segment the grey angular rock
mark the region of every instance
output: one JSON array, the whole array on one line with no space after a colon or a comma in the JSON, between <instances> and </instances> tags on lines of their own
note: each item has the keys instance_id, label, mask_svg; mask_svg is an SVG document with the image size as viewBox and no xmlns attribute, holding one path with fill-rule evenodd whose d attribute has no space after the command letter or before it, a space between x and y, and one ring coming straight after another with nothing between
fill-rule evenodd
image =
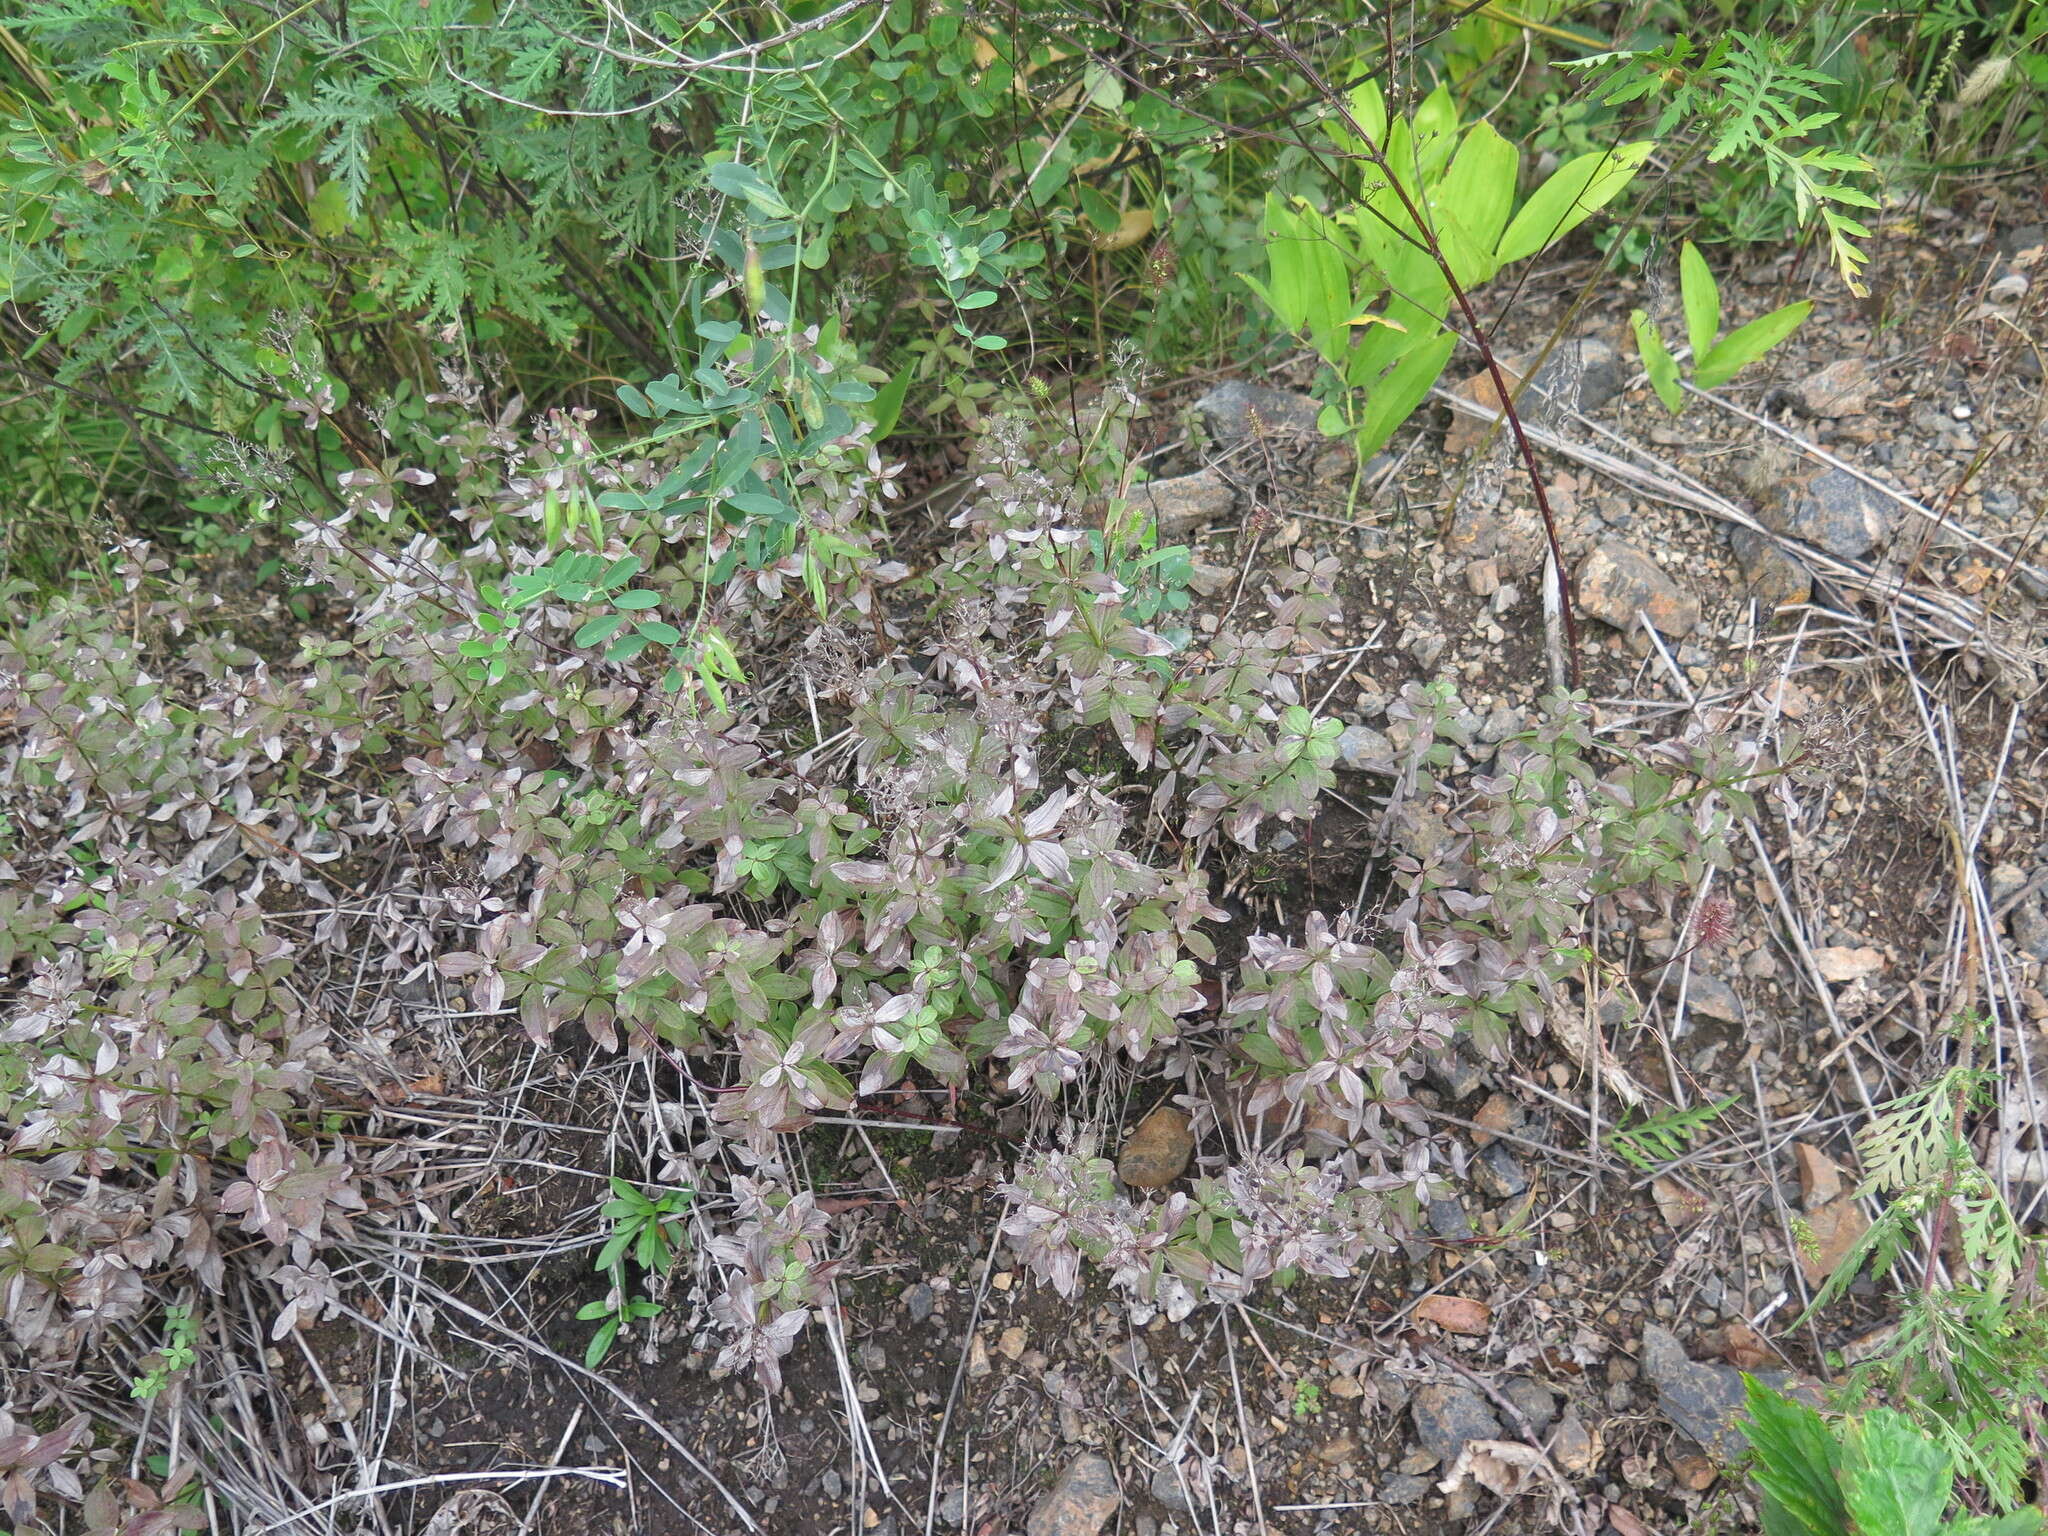
<instances>
[{"instance_id":1,"label":"grey angular rock","mask_svg":"<svg viewBox=\"0 0 2048 1536\"><path fill-rule=\"evenodd\" d=\"M1152 514L1161 532L1176 532L1229 516L1236 507L1236 491L1229 481L1216 468L1208 467L1191 474L1139 484L1132 489L1132 501Z\"/></svg>"},{"instance_id":2,"label":"grey angular rock","mask_svg":"<svg viewBox=\"0 0 2048 1536\"><path fill-rule=\"evenodd\" d=\"M1758 519L1773 530L1844 558L1861 558L1890 536L1893 520L1890 500L1846 471L1830 465L1804 467L1789 474L1771 471L1784 460L1782 455L1760 455L1744 477L1756 502Z\"/></svg>"},{"instance_id":3,"label":"grey angular rock","mask_svg":"<svg viewBox=\"0 0 2048 1536\"><path fill-rule=\"evenodd\" d=\"M1691 1360L1674 1334L1656 1324L1644 1326L1640 1356L1641 1373L1657 1390L1659 1408L1673 1424L1721 1460L1730 1460L1744 1453L1748 1443L1737 1426L1744 1412L1745 1390L1741 1372L1729 1366ZM1754 1372L1760 1382L1819 1407L1821 1400L1811 1387L1787 1371Z\"/></svg>"},{"instance_id":4,"label":"grey angular rock","mask_svg":"<svg viewBox=\"0 0 2048 1536\"><path fill-rule=\"evenodd\" d=\"M1516 1157L1503 1142L1495 1141L1481 1150L1469 1166L1473 1181L1485 1194L1497 1199L1514 1198L1526 1192L1528 1185L1527 1177Z\"/></svg>"},{"instance_id":5,"label":"grey angular rock","mask_svg":"<svg viewBox=\"0 0 2048 1536\"><path fill-rule=\"evenodd\" d=\"M1545 1431L1557 1417L1557 1401L1552 1394L1538 1383L1525 1377L1517 1377L1509 1380L1502 1388L1503 1395L1509 1399L1529 1422L1530 1427L1539 1434Z\"/></svg>"},{"instance_id":6,"label":"grey angular rock","mask_svg":"<svg viewBox=\"0 0 2048 1536\"><path fill-rule=\"evenodd\" d=\"M1196 401L1193 410L1216 445L1226 451L1240 448L1256 438L1260 445L1258 452L1240 454L1232 461L1243 477L1263 478L1267 455L1283 472L1298 472L1326 485L1348 480L1357 461L1349 442L1325 436L1317 425L1322 407L1311 397L1242 380L1228 380L1218 384Z\"/></svg>"},{"instance_id":7,"label":"grey angular rock","mask_svg":"<svg viewBox=\"0 0 2048 1536\"><path fill-rule=\"evenodd\" d=\"M1395 1474L1387 1479L1378 1490L1379 1501L1387 1505L1406 1506L1419 1502L1427 1493L1430 1485L1427 1479L1407 1474Z\"/></svg>"},{"instance_id":8,"label":"grey angular rock","mask_svg":"<svg viewBox=\"0 0 2048 1536\"><path fill-rule=\"evenodd\" d=\"M2048 962L2048 903L2038 896L2020 904L2009 916L2009 929L2014 943L2035 961Z\"/></svg>"},{"instance_id":9,"label":"grey angular rock","mask_svg":"<svg viewBox=\"0 0 2048 1536\"><path fill-rule=\"evenodd\" d=\"M1392 776L1397 770L1394 746L1384 733L1363 724L1354 724L1347 727L1338 738L1337 747L1340 762L1348 769Z\"/></svg>"},{"instance_id":10,"label":"grey angular rock","mask_svg":"<svg viewBox=\"0 0 2048 1536\"><path fill-rule=\"evenodd\" d=\"M1744 575L1747 596L1754 598L1767 610L1805 603L1811 596L1811 575L1801 563L1789 555L1769 536L1744 527L1734 526L1729 529L1728 540Z\"/></svg>"},{"instance_id":11,"label":"grey angular rock","mask_svg":"<svg viewBox=\"0 0 2048 1536\"><path fill-rule=\"evenodd\" d=\"M1194 409L1211 435L1221 445L1233 446L1261 431L1322 439L1317 423L1321 407L1312 397L1234 378L1215 385L1195 403Z\"/></svg>"},{"instance_id":12,"label":"grey angular rock","mask_svg":"<svg viewBox=\"0 0 2048 1536\"><path fill-rule=\"evenodd\" d=\"M969 1511L968 1491L963 1487L954 1487L947 1490L938 1501L936 1512L940 1523L950 1528L959 1528L967 1523Z\"/></svg>"},{"instance_id":13,"label":"grey angular rock","mask_svg":"<svg viewBox=\"0 0 2048 1536\"><path fill-rule=\"evenodd\" d=\"M1620 392L1626 379L1619 354L1611 344L1596 337L1559 341L1517 396L1517 412L1525 422L1546 426L1555 424L1571 410L1590 414ZM1494 422L1461 414L1455 417L1444 445L1448 453L1463 454L1479 446L1492 433ZM1499 398L1489 370L1481 369L1456 386L1454 392L1490 410L1498 410ZM1511 393L1543 349L1539 348L1499 359Z\"/></svg>"},{"instance_id":14,"label":"grey angular rock","mask_svg":"<svg viewBox=\"0 0 2048 1536\"><path fill-rule=\"evenodd\" d=\"M1423 1068L1425 1079L1452 1100L1462 1100L1483 1085L1487 1079L1485 1071L1460 1049L1453 1047L1431 1055Z\"/></svg>"},{"instance_id":15,"label":"grey angular rock","mask_svg":"<svg viewBox=\"0 0 2048 1536\"><path fill-rule=\"evenodd\" d=\"M1026 1524L1027 1536L1095 1536L1121 1505L1122 1497L1113 1466L1101 1456L1083 1453L1068 1464L1055 1485L1035 1506Z\"/></svg>"},{"instance_id":16,"label":"grey angular rock","mask_svg":"<svg viewBox=\"0 0 2048 1536\"><path fill-rule=\"evenodd\" d=\"M1171 1512L1185 1513L1193 1508L1188 1487L1183 1485L1183 1477L1175 1463L1169 1460L1161 1462L1150 1478L1149 1490L1153 1499Z\"/></svg>"},{"instance_id":17,"label":"grey angular rock","mask_svg":"<svg viewBox=\"0 0 2048 1536\"><path fill-rule=\"evenodd\" d=\"M923 1282L919 1282L906 1288L900 1297L913 1324L922 1324L930 1318L934 1308L935 1296L931 1287Z\"/></svg>"},{"instance_id":18,"label":"grey angular rock","mask_svg":"<svg viewBox=\"0 0 2048 1536\"><path fill-rule=\"evenodd\" d=\"M1684 994L1688 1010L1695 1014L1734 1024L1744 1024L1748 1016L1739 996L1730 984L1714 975L1695 971L1683 979ZM1675 970L1666 982L1664 990L1675 1002L1680 990L1680 978Z\"/></svg>"},{"instance_id":19,"label":"grey angular rock","mask_svg":"<svg viewBox=\"0 0 2048 1536\"><path fill-rule=\"evenodd\" d=\"M1462 1203L1456 1199L1442 1198L1429 1201L1427 1212L1427 1218L1431 1231L1438 1237L1448 1241L1470 1240L1474 1235Z\"/></svg>"},{"instance_id":20,"label":"grey angular rock","mask_svg":"<svg viewBox=\"0 0 2048 1536\"><path fill-rule=\"evenodd\" d=\"M1618 540L1608 539L1595 546L1578 568L1577 596L1583 611L1626 632L1638 628L1637 613L1641 612L1662 635L1682 637L1698 625L1700 617L1699 603L1645 553Z\"/></svg>"},{"instance_id":21,"label":"grey angular rock","mask_svg":"<svg viewBox=\"0 0 2048 1536\"><path fill-rule=\"evenodd\" d=\"M1417 1389L1409 1409L1419 1445L1445 1465L1453 1462L1469 1440L1502 1438L1502 1426L1482 1398L1463 1386L1433 1384Z\"/></svg>"}]
</instances>

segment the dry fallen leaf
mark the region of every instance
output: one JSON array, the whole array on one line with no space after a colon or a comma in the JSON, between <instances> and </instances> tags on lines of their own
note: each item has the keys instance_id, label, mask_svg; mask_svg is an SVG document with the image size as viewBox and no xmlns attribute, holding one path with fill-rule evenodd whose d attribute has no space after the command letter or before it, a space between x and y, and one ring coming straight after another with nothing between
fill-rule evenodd
<instances>
[{"instance_id":1,"label":"dry fallen leaf","mask_svg":"<svg viewBox=\"0 0 2048 1536\"><path fill-rule=\"evenodd\" d=\"M1615 1058L1597 1029L1579 1008L1563 1005L1548 1010L1547 1019L1548 1031L1583 1070L1593 1070L1596 1065L1609 1089L1630 1107L1640 1107L1645 1101L1645 1091Z\"/></svg>"},{"instance_id":2,"label":"dry fallen leaf","mask_svg":"<svg viewBox=\"0 0 2048 1536\"><path fill-rule=\"evenodd\" d=\"M1471 1336L1485 1336L1490 1328L1491 1310L1485 1304L1466 1298L1447 1295L1431 1295L1417 1304L1412 1313L1417 1320L1434 1323L1449 1333Z\"/></svg>"},{"instance_id":3,"label":"dry fallen leaf","mask_svg":"<svg viewBox=\"0 0 2048 1536\"><path fill-rule=\"evenodd\" d=\"M1438 1484L1439 1492L1452 1493L1469 1478L1506 1500L1527 1492L1543 1492L1550 1502L1550 1518L1555 1522L1561 1520L1563 1488L1556 1471L1541 1449L1519 1442L1476 1440L1467 1442L1444 1479Z\"/></svg>"},{"instance_id":4,"label":"dry fallen leaf","mask_svg":"<svg viewBox=\"0 0 2048 1536\"><path fill-rule=\"evenodd\" d=\"M1652 1529L1629 1511L1618 1505L1609 1504L1604 1513L1605 1520L1619 1536L1653 1536Z\"/></svg>"}]
</instances>

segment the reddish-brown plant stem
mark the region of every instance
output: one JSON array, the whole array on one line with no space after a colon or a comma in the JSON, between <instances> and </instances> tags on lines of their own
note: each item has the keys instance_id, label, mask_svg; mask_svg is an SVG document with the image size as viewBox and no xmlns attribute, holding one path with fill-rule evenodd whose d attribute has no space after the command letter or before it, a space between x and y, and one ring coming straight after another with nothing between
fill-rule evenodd
<instances>
[{"instance_id":1,"label":"reddish-brown plant stem","mask_svg":"<svg viewBox=\"0 0 2048 1536\"><path fill-rule=\"evenodd\" d=\"M1381 146L1373 142L1344 99L1293 44L1251 15L1235 0L1224 0L1232 12L1287 59L1311 86L1343 119L1375 170L1383 176L1419 235L1420 242L1441 273L1469 331L1471 341L1479 351L1510 428L1533 491L1548 546L1565 633L1567 662L1571 684L1576 690L1581 680L1577 625L1555 518L1534 452L1515 404L1514 393L1467 293L1443 253L1425 213L1390 165ZM1386 46L1389 66L1394 55L1391 7L1382 5L1381 15L1387 31ZM1413 240L1405 229L1395 232Z\"/></svg>"}]
</instances>

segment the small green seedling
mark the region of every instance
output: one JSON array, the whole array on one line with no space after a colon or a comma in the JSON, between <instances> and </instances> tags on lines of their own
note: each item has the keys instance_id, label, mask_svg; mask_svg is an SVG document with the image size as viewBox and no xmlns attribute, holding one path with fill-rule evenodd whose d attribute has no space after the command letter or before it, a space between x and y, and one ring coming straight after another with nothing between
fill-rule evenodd
<instances>
[{"instance_id":1,"label":"small green seedling","mask_svg":"<svg viewBox=\"0 0 2048 1536\"><path fill-rule=\"evenodd\" d=\"M1700 389L1712 389L1731 380L1740 371L1788 338L1809 315L1813 304L1805 299L1786 305L1721 336L1722 311L1718 285L1696 247L1688 240L1681 251L1681 296L1693 366L1693 384ZM1657 396L1671 414L1678 415L1686 404L1679 364L1644 311L1632 311L1631 322L1645 371Z\"/></svg>"},{"instance_id":2,"label":"small green seedling","mask_svg":"<svg viewBox=\"0 0 2048 1536\"><path fill-rule=\"evenodd\" d=\"M601 1249L593 1267L611 1281L605 1298L587 1304L576 1313L579 1320L601 1322L586 1349L585 1364L593 1369L605 1359L625 1324L659 1316L661 1305L644 1296L629 1297L628 1260L644 1274L666 1275L688 1240L681 1221L694 1203L694 1191L683 1187L652 1197L622 1178L610 1178L614 1198L601 1207L601 1213L611 1224L611 1235Z\"/></svg>"},{"instance_id":3,"label":"small green seedling","mask_svg":"<svg viewBox=\"0 0 2048 1536\"><path fill-rule=\"evenodd\" d=\"M1718 1101L1650 1117L1632 1125L1617 1126L1607 1137L1609 1147L1641 1171L1647 1173L1684 1155L1694 1138L1735 1101L1732 1095Z\"/></svg>"},{"instance_id":4,"label":"small green seedling","mask_svg":"<svg viewBox=\"0 0 2048 1536\"><path fill-rule=\"evenodd\" d=\"M154 1362L146 1372L131 1383L131 1398L145 1401L153 1399L166 1390L173 1376L195 1363L198 1328L190 1306L171 1305L165 1309L165 1342L155 1353Z\"/></svg>"}]
</instances>

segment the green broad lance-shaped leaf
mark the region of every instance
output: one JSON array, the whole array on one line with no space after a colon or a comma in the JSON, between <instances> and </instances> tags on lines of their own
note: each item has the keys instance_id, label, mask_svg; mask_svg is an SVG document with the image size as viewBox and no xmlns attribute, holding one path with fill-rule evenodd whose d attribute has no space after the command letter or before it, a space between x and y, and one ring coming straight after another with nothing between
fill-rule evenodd
<instances>
[{"instance_id":1,"label":"green broad lance-shaped leaf","mask_svg":"<svg viewBox=\"0 0 2048 1536\"><path fill-rule=\"evenodd\" d=\"M1655 147L1654 141L1634 141L1606 151L1589 152L1561 165L1529 198L1509 224L1495 252L1501 265L1525 258L1553 244L1620 193L1626 187Z\"/></svg>"},{"instance_id":2,"label":"green broad lance-shaped leaf","mask_svg":"<svg viewBox=\"0 0 2048 1536\"><path fill-rule=\"evenodd\" d=\"M599 1252L593 1267L598 1271L607 1271L620 1261L627 1248L635 1242L636 1231L629 1227L615 1232Z\"/></svg>"},{"instance_id":3,"label":"green broad lance-shaped leaf","mask_svg":"<svg viewBox=\"0 0 2048 1536\"><path fill-rule=\"evenodd\" d=\"M1745 1374L1747 1420L1738 1425L1755 1453L1752 1476L1767 1496L1767 1510L1773 1502L1790 1523L1782 1528L1797 1536L1846 1536L1847 1513L1838 1480L1841 1457L1839 1446L1816 1411L1766 1387Z\"/></svg>"},{"instance_id":4,"label":"green broad lance-shaped leaf","mask_svg":"<svg viewBox=\"0 0 2048 1536\"><path fill-rule=\"evenodd\" d=\"M1791 335L1812 311L1812 301L1803 300L1771 312L1739 328L1718 342L1695 366L1695 381L1699 388L1711 389L1729 381L1742 369Z\"/></svg>"},{"instance_id":5,"label":"green broad lance-shaped leaf","mask_svg":"<svg viewBox=\"0 0 2048 1536\"><path fill-rule=\"evenodd\" d=\"M1245 279L1284 327L1291 332L1306 332L1324 356L1341 335L1351 290L1346 268L1327 222L1304 205L1292 206L1269 194L1262 224L1270 278L1265 285L1250 277Z\"/></svg>"},{"instance_id":6,"label":"green broad lance-shaped leaf","mask_svg":"<svg viewBox=\"0 0 2048 1536\"><path fill-rule=\"evenodd\" d=\"M1417 106L1412 116L1411 163L1397 166L1405 186L1411 173L1419 175L1421 184L1425 186L1438 182L1459 144L1459 122L1456 102L1447 86L1438 86Z\"/></svg>"},{"instance_id":7,"label":"green broad lance-shaped leaf","mask_svg":"<svg viewBox=\"0 0 2048 1536\"><path fill-rule=\"evenodd\" d=\"M1918 1432L1904 1416L1888 1409L1877 1409L1848 1425L1845 1475L1841 1479L1844 1500L1855 1532L1881 1536L1933 1536L1948 1504L1953 1481L1953 1461L1936 1444Z\"/></svg>"},{"instance_id":8,"label":"green broad lance-shaped leaf","mask_svg":"<svg viewBox=\"0 0 2048 1536\"><path fill-rule=\"evenodd\" d=\"M643 611L657 607L660 601L660 594L649 590L642 589L620 593L612 599L616 608L630 612Z\"/></svg>"},{"instance_id":9,"label":"green broad lance-shaped leaf","mask_svg":"<svg viewBox=\"0 0 2048 1536\"><path fill-rule=\"evenodd\" d=\"M1721 310L1718 286L1704 259L1690 240L1682 245L1680 262L1682 298L1689 342L1696 365L1707 357L1720 330Z\"/></svg>"},{"instance_id":10,"label":"green broad lance-shaped leaf","mask_svg":"<svg viewBox=\"0 0 2048 1536\"><path fill-rule=\"evenodd\" d=\"M620 1320L613 1316L597 1330L586 1350L584 1362L587 1369L594 1369L602 1362L609 1352L620 1328Z\"/></svg>"},{"instance_id":11,"label":"green broad lance-shaped leaf","mask_svg":"<svg viewBox=\"0 0 2048 1536\"><path fill-rule=\"evenodd\" d=\"M1490 263L1513 209L1519 161L1518 151L1484 121L1467 131L1433 200L1438 216L1448 218ZM1492 275L1491 268L1470 281L1482 282ZM1461 283L1467 281L1464 273L1458 273Z\"/></svg>"},{"instance_id":12,"label":"green broad lance-shaped leaf","mask_svg":"<svg viewBox=\"0 0 2048 1536\"><path fill-rule=\"evenodd\" d=\"M1660 401L1671 414L1676 415L1683 411L1684 399L1678 364L1644 310L1636 309L1631 314L1631 325L1636 338L1639 354L1652 387Z\"/></svg>"},{"instance_id":13,"label":"green broad lance-shaped leaf","mask_svg":"<svg viewBox=\"0 0 2048 1536\"><path fill-rule=\"evenodd\" d=\"M618 558L605 570L601 584L606 590L619 588L639 573L643 563L638 556L629 555Z\"/></svg>"},{"instance_id":14,"label":"green broad lance-shaped leaf","mask_svg":"<svg viewBox=\"0 0 2048 1536\"><path fill-rule=\"evenodd\" d=\"M674 646L681 640L681 632L677 627L664 621L651 620L643 621L636 626L635 633L650 642L667 646Z\"/></svg>"},{"instance_id":15,"label":"green broad lance-shaped leaf","mask_svg":"<svg viewBox=\"0 0 2048 1536\"><path fill-rule=\"evenodd\" d=\"M1416 347L1370 389L1361 424L1357 448L1361 460L1380 450L1421 403L1446 366L1457 342L1455 336L1445 333Z\"/></svg>"},{"instance_id":16,"label":"green broad lance-shaped leaf","mask_svg":"<svg viewBox=\"0 0 2048 1536\"><path fill-rule=\"evenodd\" d=\"M1371 142L1372 151L1386 143L1386 97L1374 79L1353 87L1348 102L1352 111L1352 123L1346 123L1339 114L1324 120L1323 127L1331 140L1345 154L1355 156L1366 153L1366 146L1351 129L1356 122Z\"/></svg>"},{"instance_id":17,"label":"green broad lance-shaped leaf","mask_svg":"<svg viewBox=\"0 0 2048 1536\"><path fill-rule=\"evenodd\" d=\"M876 443L884 441L893 433L900 419L913 373L915 363L906 363L876 394L873 401L874 423L871 440Z\"/></svg>"}]
</instances>

